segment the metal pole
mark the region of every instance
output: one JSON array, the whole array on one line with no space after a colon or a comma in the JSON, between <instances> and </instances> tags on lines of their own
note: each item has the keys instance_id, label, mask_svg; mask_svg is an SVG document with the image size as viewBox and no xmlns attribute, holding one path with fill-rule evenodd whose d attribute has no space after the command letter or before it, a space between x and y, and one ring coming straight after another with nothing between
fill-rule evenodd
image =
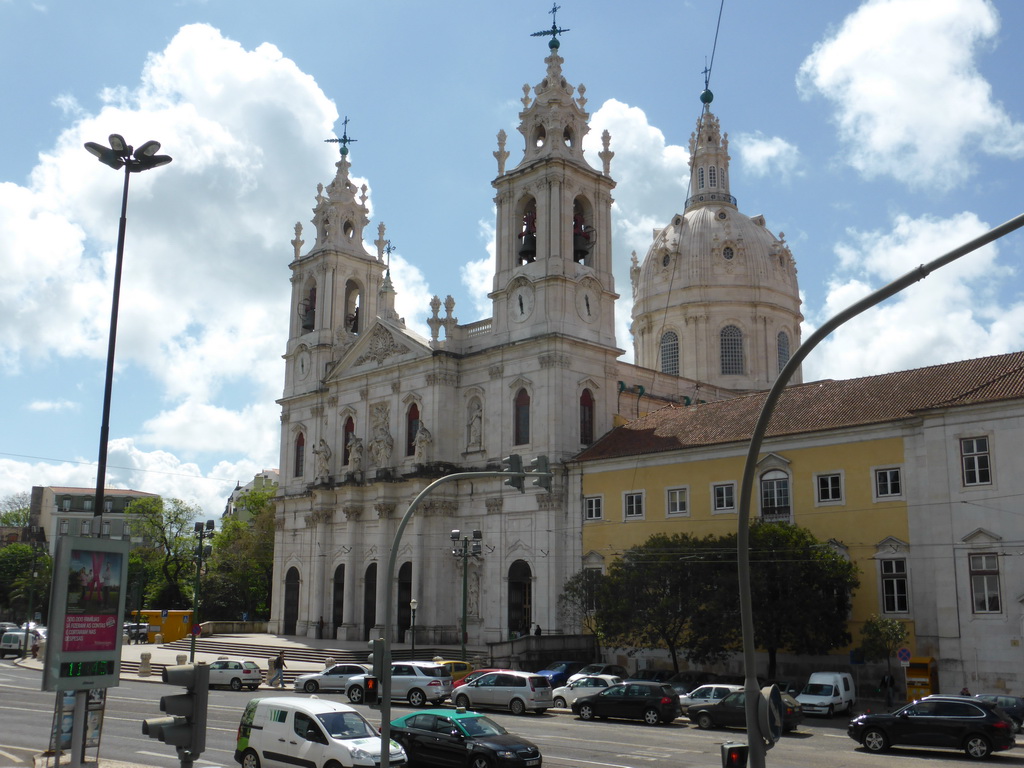
<instances>
[{"instance_id":1,"label":"metal pole","mask_svg":"<svg viewBox=\"0 0 1024 768\"><path fill-rule=\"evenodd\" d=\"M195 628L199 621L199 604L200 578L202 566L203 553L204 527L197 527L196 531L199 539L197 555L197 564L194 588L193 603L193 612L191 632L190 651L190 657L189 662L194 663L196 640L196 635ZM203 526L200 522L197 526Z\"/></svg>"},{"instance_id":2,"label":"metal pole","mask_svg":"<svg viewBox=\"0 0 1024 768\"><path fill-rule=\"evenodd\" d=\"M931 272L1023 226L1024 214L1020 215L938 258L909 272L844 310L825 323L802 344L781 371L766 398L751 438L743 473L738 516L737 560L746 696L745 710L748 738L750 768L765 768L766 746L760 728L758 712L760 693L756 678L756 665L749 555L749 516L754 475L759 451L776 404L789 380L812 350L837 328L853 318L928 276Z\"/></svg>"},{"instance_id":3,"label":"metal pole","mask_svg":"<svg viewBox=\"0 0 1024 768\"><path fill-rule=\"evenodd\" d=\"M416 608L412 606L411 611L411 659L415 661L415 630Z\"/></svg>"},{"instance_id":4,"label":"metal pole","mask_svg":"<svg viewBox=\"0 0 1024 768\"><path fill-rule=\"evenodd\" d=\"M460 637L461 641L461 654L460 659L464 661L467 659L466 650L467 619L468 603L468 554L469 540L468 536L463 536L462 543L462 590L462 610L461 633Z\"/></svg>"}]
</instances>

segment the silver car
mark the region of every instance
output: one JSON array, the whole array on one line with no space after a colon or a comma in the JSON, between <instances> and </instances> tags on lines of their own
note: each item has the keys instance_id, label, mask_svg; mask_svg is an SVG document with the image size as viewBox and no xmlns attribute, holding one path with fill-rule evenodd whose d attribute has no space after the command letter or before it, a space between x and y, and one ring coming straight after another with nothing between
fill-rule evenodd
<instances>
[{"instance_id":1,"label":"silver car","mask_svg":"<svg viewBox=\"0 0 1024 768\"><path fill-rule=\"evenodd\" d=\"M518 671L502 671L487 674L468 684L459 687L455 702L456 706L468 709L488 708L495 709L506 709L517 715L531 710L539 714L553 706L552 688L547 677L534 673Z\"/></svg>"},{"instance_id":2,"label":"silver car","mask_svg":"<svg viewBox=\"0 0 1024 768\"><path fill-rule=\"evenodd\" d=\"M442 702L451 695L453 683L450 672L447 667L431 662L394 662L391 667L391 700L405 699L413 707L421 707L428 701L436 705ZM357 675L351 679L346 693L351 703L362 703L365 697L365 685L364 676Z\"/></svg>"},{"instance_id":3,"label":"silver car","mask_svg":"<svg viewBox=\"0 0 1024 768\"><path fill-rule=\"evenodd\" d=\"M365 665L353 663L337 663L319 672L300 675L294 680L294 690L309 693L316 693L318 690L348 692L352 678L365 676L369 672L369 668Z\"/></svg>"},{"instance_id":4,"label":"silver car","mask_svg":"<svg viewBox=\"0 0 1024 768\"><path fill-rule=\"evenodd\" d=\"M220 659L210 664L210 676L209 683L210 687L219 686L226 686L236 691L246 688L256 690L260 686L262 679L262 670L255 661L240 661Z\"/></svg>"}]
</instances>

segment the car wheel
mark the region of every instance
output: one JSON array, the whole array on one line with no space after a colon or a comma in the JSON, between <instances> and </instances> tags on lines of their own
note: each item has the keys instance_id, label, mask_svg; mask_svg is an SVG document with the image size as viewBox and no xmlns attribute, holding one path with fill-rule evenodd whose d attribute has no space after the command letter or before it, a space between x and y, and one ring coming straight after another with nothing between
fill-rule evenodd
<instances>
[{"instance_id":1,"label":"car wheel","mask_svg":"<svg viewBox=\"0 0 1024 768\"><path fill-rule=\"evenodd\" d=\"M556 708L566 708L566 702L564 698L560 697L556 697L553 702L553 706Z\"/></svg>"},{"instance_id":2,"label":"car wheel","mask_svg":"<svg viewBox=\"0 0 1024 768\"><path fill-rule=\"evenodd\" d=\"M305 692L311 694L317 692L318 688L319 688L318 683L314 680L310 680L305 682L303 688Z\"/></svg>"},{"instance_id":3,"label":"car wheel","mask_svg":"<svg viewBox=\"0 0 1024 768\"><path fill-rule=\"evenodd\" d=\"M875 729L870 729L864 733L862 743L869 751L878 753L884 751L888 748L888 744L886 736L882 731Z\"/></svg>"},{"instance_id":4,"label":"car wheel","mask_svg":"<svg viewBox=\"0 0 1024 768\"><path fill-rule=\"evenodd\" d=\"M359 685L352 685L347 692L347 696L350 702L356 704L362 703L364 699L364 691Z\"/></svg>"},{"instance_id":5,"label":"car wheel","mask_svg":"<svg viewBox=\"0 0 1024 768\"><path fill-rule=\"evenodd\" d=\"M421 707L426 703L426 698L423 692L418 689L412 689L407 696L408 703L413 707Z\"/></svg>"},{"instance_id":6,"label":"car wheel","mask_svg":"<svg viewBox=\"0 0 1024 768\"><path fill-rule=\"evenodd\" d=\"M661 715L655 708L649 708L644 712L643 719L645 724L655 726L661 722Z\"/></svg>"},{"instance_id":7,"label":"car wheel","mask_svg":"<svg viewBox=\"0 0 1024 768\"><path fill-rule=\"evenodd\" d=\"M827 712L827 717L832 719L835 715L835 710L833 705L829 705Z\"/></svg>"},{"instance_id":8,"label":"car wheel","mask_svg":"<svg viewBox=\"0 0 1024 768\"><path fill-rule=\"evenodd\" d=\"M230 688L234 691L238 691L242 690L242 683L240 679L236 678L232 678L230 682Z\"/></svg>"},{"instance_id":9,"label":"car wheel","mask_svg":"<svg viewBox=\"0 0 1024 768\"><path fill-rule=\"evenodd\" d=\"M515 715L520 715L524 714L526 710L525 705L523 701L519 699L514 699L510 702L509 707L510 711Z\"/></svg>"},{"instance_id":10,"label":"car wheel","mask_svg":"<svg viewBox=\"0 0 1024 768\"><path fill-rule=\"evenodd\" d=\"M469 764L470 768L490 768L491 764L485 755L474 755L471 759Z\"/></svg>"},{"instance_id":11,"label":"car wheel","mask_svg":"<svg viewBox=\"0 0 1024 768\"><path fill-rule=\"evenodd\" d=\"M260 768L260 761L256 752L252 749L248 749L243 753L241 762L242 768Z\"/></svg>"},{"instance_id":12,"label":"car wheel","mask_svg":"<svg viewBox=\"0 0 1024 768\"><path fill-rule=\"evenodd\" d=\"M992 748L988 739L981 735L975 734L967 738L964 745L964 750L967 757L974 759L982 759L986 758L991 754Z\"/></svg>"},{"instance_id":13,"label":"car wheel","mask_svg":"<svg viewBox=\"0 0 1024 768\"><path fill-rule=\"evenodd\" d=\"M255 691L258 690L259 686L260 685L252 685L250 686L249 686L251 691Z\"/></svg>"},{"instance_id":14,"label":"car wheel","mask_svg":"<svg viewBox=\"0 0 1024 768\"><path fill-rule=\"evenodd\" d=\"M461 694L456 697L455 706L461 708L466 709L470 709L471 705L469 698L465 694Z\"/></svg>"},{"instance_id":15,"label":"car wheel","mask_svg":"<svg viewBox=\"0 0 1024 768\"><path fill-rule=\"evenodd\" d=\"M588 721L592 720L594 717L594 712L592 706L588 704L580 705L579 712L579 716L581 720Z\"/></svg>"},{"instance_id":16,"label":"car wheel","mask_svg":"<svg viewBox=\"0 0 1024 768\"><path fill-rule=\"evenodd\" d=\"M706 712L700 712L697 717L696 722L699 728L707 730L714 727L714 722L711 716Z\"/></svg>"}]
</instances>

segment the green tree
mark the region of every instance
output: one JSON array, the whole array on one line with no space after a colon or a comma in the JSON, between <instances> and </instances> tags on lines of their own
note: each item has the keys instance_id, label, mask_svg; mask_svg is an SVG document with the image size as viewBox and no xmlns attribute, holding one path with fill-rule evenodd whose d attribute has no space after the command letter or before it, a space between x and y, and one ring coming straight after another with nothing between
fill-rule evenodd
<instances>
[{"instance_id":1,"label":"green tree","mask_svg":"<svg viewBox=\"0 0 1024 768\"><path fill-rule=\"evenodd\" d=\"M149 577L144 600L151 608L186 609L191 608L192 582L195 572L194 551L195 547L194 522L202 513L201 509L177 499L164 500L158 496L135 500L126 509L134 533L141 536L145 544L136 549Z\"/></svg>"},{"instance_id":2,"label":"green tree","mask_svg":"<svg viewBox=\"0 0 1024 768\"><path fill-rule=\"evenodd\" d=\"M900 647L904 645L908 637L908 631L904 622L893 618L882 618L873 613L861 628L862 642L862 648L866 660L871 661L885 660L887 665L887 671L891 676L891 660Z\"/></svg>"},{"instance_id":3,"label":"green tree","mask_svg":"<svg viewBox=\"0 0 1024 768\"><path fill-rule=\"evenodd\" d=\"M26 492L18 492L0 498L0 526L17 527L25 527L29 525L30 505L30 494Z\"/></svg>"},{"instance_id":4,"label":"green tree","mask_svg":"<svg viewBox=\"0 0 1024 768\"><path fill-rule=\"evenodd\" d=\"M32 592L33 614L37 611L45 615L48 610L50 576L52 568L49 555L44 551L34 551L30 545L16 542L0 548L0 607L7 615L22 616L28 609L28 597L30 587Z\"/></svg>"},{"instance_id":5,"label":"green tree","mask_svg":"<svg viewBox=\"0 0 1024 768\"><path fill-rule=\"evenodd\" d=\"M598 595L602 587L603 575L598 569L582 569L567 580L558 599L560 616L565 625L575 628L579 627L597 638L599 651L602 640L597 614Z\"/></svg>"}]
</instances>

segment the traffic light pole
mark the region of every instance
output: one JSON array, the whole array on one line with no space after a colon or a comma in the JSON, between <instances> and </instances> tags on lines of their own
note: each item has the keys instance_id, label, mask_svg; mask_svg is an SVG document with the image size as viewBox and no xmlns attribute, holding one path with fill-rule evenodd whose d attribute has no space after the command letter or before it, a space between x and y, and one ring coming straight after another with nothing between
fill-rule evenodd
<instances>
[{"instance_id":1,"label":"traffic light pole","mask_svg":"<svg viewBox=\"0 0 1024 768\"><path fill-rule=\"evenodd\" d=\"M184 686L187 692L160 697L160 709L169 716L144 720L142 726L142 733L176 748L182 768L191 768L198 757L205 750L209 688L209 666L205 664L190 664L165 667L162 674L163 682Z\"/></svg>"}]
</instances>

